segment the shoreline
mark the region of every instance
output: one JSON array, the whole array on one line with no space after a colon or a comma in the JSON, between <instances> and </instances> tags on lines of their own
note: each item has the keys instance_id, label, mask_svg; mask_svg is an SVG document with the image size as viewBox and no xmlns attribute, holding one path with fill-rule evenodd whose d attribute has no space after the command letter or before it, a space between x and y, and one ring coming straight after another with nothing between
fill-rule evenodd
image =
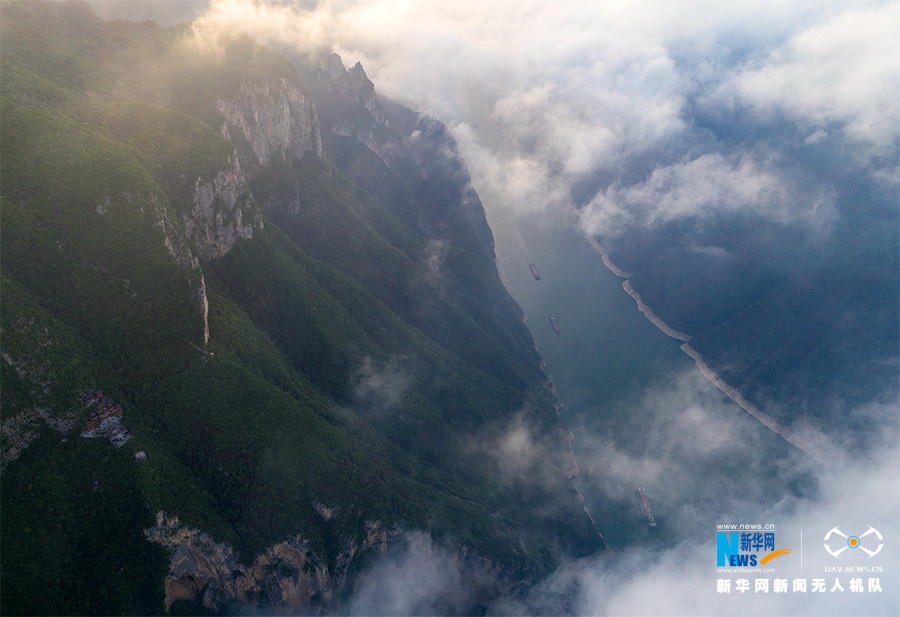
<instances>
[{"instance_id":1,"label":"shoreline","mask_svg":"<svg viewBox=\"0 0 900 617\"><path fill-rule=\"evenodd\" d=\"M635 300L638 309L648 321L667 336L682 342L680 350L693 360L697 368L706 379L737 405L770 430L801 451L819 460L823 458L812 445L799 438L796 434L762 411L747 399L735 388L727 383L710 368L698 351L689 345L690 336L671 327L655 314L651 308L644 303L639 293L634 289L629 280L632 274L623 270L614 264L605 249L593 235L586 230L579 219L578 226L589 243L600 256L605 266L617 277L624 279L621 286L627 294Z\"/></svg>"}]
</instances>

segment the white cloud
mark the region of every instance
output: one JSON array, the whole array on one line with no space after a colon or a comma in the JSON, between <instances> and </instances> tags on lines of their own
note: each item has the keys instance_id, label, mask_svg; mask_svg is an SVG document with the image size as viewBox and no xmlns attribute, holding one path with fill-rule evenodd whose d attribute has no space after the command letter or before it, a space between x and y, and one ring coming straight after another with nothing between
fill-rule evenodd
<instances>
[{"instance_id":1,"label":"white cloud","mask_svg":"<svg viewBox=\"0 0 900 617\"><path fill-rule=\"evenodd\" d=\"M678 512L655 510L665 532L664 547L632 545L615 553L566 563L522 597L502 590L489 571L467 567L456 553L435 544L425 533L407 533L400 549L374 563L362 576L349 605L353 614L456 614L471 609L477 597L490 604L492 614L681 615L694 617L738 615L813 615L819 617L858 615L893 615L900 600L900 515L900 494L893 489L900 458L895 442L864 457L854 458L847 453L822 465L798 453L780 465L767 464L771 453L752 428L755 424L691 371L646 395L638 407L652 407L655 421L645 423L646 452L628 452L601 438L587 447L595 452L590 464L616 500L618 490L635 502L634 485L646 483L656 504L674 503L673 494L696 495L698 503L684 502ZM769 565L774 571L743 574L716 571L716 524L774 524L776 548L790 548L792 554L775 558ZM540 448L522 422L513 422L497 443L500 456L529 465ZM873 550L883 542L882 550L873 558L860 551L845 551L839 560L826 553L824 536L837 525L846 535L861 535L871 526L884 536L881 543L871 533L863 545ZM799 495L773 490L802 475L808 488ZM854 573L825 572L831 566L877 566L882 571ZM731 463L733 468L698 474L698 463L711 469L720 462ZM736 580L746 576L752 586L745 595L735 590ZM788 592L776 594L772 588L775 578L788 580ZM731 593L718 593L715 584L719 578L731 580ZM754 591L756 578L769 579L769 593ZM807 593L793 592L793 579L806 579ZM825 579L826 592L812 592L813 579ZM861 578L863 592L850 592L852 578ZM869 579L878 578L882 591L868 591ZM844 591L830 591L838 578Z\"/></svg>"},{"instance_id":2,"label":"white cloud","mask_svg":"<svg viewBox=\"0 0 900 617\"><path fill-rule=\"evenodd\" d=\"M748 210L782 223L806 220L819 224L826 223L833 217L833 195L830 186L821 186L812 194L797 186L773 165L766 162L760 163L748 154L725 156L719 153L707 153L694 159L655 169L645 181L628 185L617 183L598 193L582 213L582 221L585 228L594 234L615 235L630 226L650 227L677 219Z\"/></svg>"},{"instance_id":3,"label":"white cloud","mask_svg":"<svg viewBox=\"0 0 900 617\"><path fill-rule=\"evenodd\" d=\"M616 412L628 418L638 418L611 435L580 431L576 440L576 458L583 473L579 481L585 488L585 495L602 495L602 499L628 504L635 503L635 486L645 486L654 499L669 504L666 518L672 523L670 540L680 539L694 532L695 525L691 520L698 508L703 509L715 503L721 492L713 488L722 481L737 481L733 467L760 469L772 442L781 442L766 428L731 402L696 370L689 370L645 392L635 403ZM754 481L746 484L746 497L756 503L767 484ZM794 457L787 465L795 471L809 465L798 451L789 454ZM722 514L733 510L726 503L717 507Z\"/></svg>"},{"instance_id":4,"label":"white cloud","mask_svg":"<svg viewBox=\"0 0 900 617\"><path fill-rule=\"evenodd\" d=\"M900 3L891 3L881 6L847 11L824 22L799 32L757 66L751 66L737 74L734 86L742 101L763 109L782 109L808 122L820 131L833 123L839 124L853 137L882 147L893 146L900 135L900 40Z\"/></svg>"},{"instance_id":5,"label":"white cloud","mask_svg":"<svg viewBox=\"0 0 900 617\"><path fill-rule=\"evenodd\" d=\"M765 515L765 522L776 524L776 546L791 548L793 554L771 561L776 572L747 574L752 586L756 578L786 578L792 586L794 578L805 578L809 588L814 578L825 578L826 592L755 593L753 586L745 596L734 591L734 581L744 575L717 572L715 566L715 524L741 521L719 521L713 516L708 517L707 532L660 553L625 551L611 568L592 562L576 564L558 573L533 593L541 594L565 577L575 577L580 583L580 594L576 605L578 614L655 615L660 614L701 616L743 614L766 615L892 615L900 603L900 574L898 570L897 521L900 514L897 491L885 490L896 479L897 449L891 449L870 460L856 462L845 467L819 470L820 496L816 499L776 503ZM838 525L848 534L862 534L870 524L885 536L884 549L873 559L860 552L848 553L843 560L836 560L825 552L823 539L828 530ZM883 572L853 574L825 572L825 566L882 566ZM731 594L716 593L717 578L733 579ZM850 579L859 577L866 589L858 594L849 592ZM868 578L879 578L883 592L868 592ZM844 592L830 592L836 578L840 579ZM800 566L800 530L803 534L803 562Z\"/></svg>"},{"instance_id":6,"label":"white cloud","mask_svg":"<svg viewBox=\"0 0 900 617\"><path fill-rule=\"evenodd\" d=\"M308 10L289 3L215 0L196 30L207 43L225 28L240 28L263 42L303 52L334 49L350 64L361 61L380 92L448 123L457 140L488 211L528 212L546 208L569 210L569 190L588 173L607 177L614 188L601 187L592 216L647 223L722 209L750 208L783 220L798 220L793 203L775 203L775 195L797 196L761 164L748 164L749 151L727 153L692 125L689 102L709 111L744 104L761 111L784 110L807 128L810 146L822 141L833 122L840 123L853 138L883 149L895 143L900 125L898 85L897 3L870 2L716 2L701 0L673 3L648 0L586 4L572 0L548 4L534 0L433 2L406 0L325 0ZM625 167L641 158L657 158L658 178L675 174L677 195L667 195L663 184L629 188ZM664 204L649 209L649 219L634 218L625 206L647 189ZM679 150L690 152L687 164L664 159ZM705 168L715 175L707 181L686 177ZM690 187L704 190L697 203L690 203ZM828 195L816 192L800 209Z\"/></svg>"},{"instance_id":7,"label":"white cloud","mask_svg":"<svg viewBox=\"0 0 900 617\"><path fill-rule=\"evenodd\" d=\"M893 615L900 598L900 551L900 493L893 489L900 460L895 422L884 422L884 417L897 417L898 403L895 396L889 396L890 403L871 404L851 411L847 417L879 417L885 442L871 444L870 454L854 454L857 443L849 442L822 463L795 451L773 457L778 448L770 432L730 403L693 370L650 390L623 415L640 414L641 442L621 445L606 437L595 437L577 449L585 481L599 484L584 494L601 493L604 499L635 503L634 486L645 485L656 506L653 511L665 535L657 540L667 548L632 545L618 551L615 561L594 558L568 564L540 584L522 605L514 604L509 613L530 613L553 606L562 597L569 598L571 613L591 615L822 615ZM846 592L767 594L717 594L717 578L737 579L744 575L717 572L715 565L715 525L732 523L776 524L776 548L792 548L792 555L772 560L775 572L746 574L753 586L755 578L806 578L825 578L829 591L838 577ZM883 551L873 559L858 550L837 561L824 550L824 535L836 525L849 535L864 533L870 525L885 536ZM825 572L826 565L881 566L881 572L855 574L867 587L869 578L879 577L883 592L848 593L851 574ZM798 481L806 487L796 492Z\"/></svg>"},{"instance_id":8,"label":"white cloud","mask_svg":"<svg viewBox=\"0 0 900 617\"><path fill-rule=\"evenodd\" d=\"M413 383L409 372L402 366L403 358L392 357L379 365L369 357L365 357L351 379L357 400L374 411L380 412L397 409Z\"/></svg>"},{"instance_id":9,"label":"white cloud","mask_svg":"<svg viewBox=\"0 0 900 617\"><path fill-rule=\"evenodd\" d=\"M417 615L454 613L458 612L470 603L469 592L464 586L461 566L454 555L431 541L430 536L421 532L411 532L404 535L400 549L380 559L361 575L355 586L354 593L345 610L349 615Z\"/></svg>"},{"instance_id":10,"label":"white cloud","mask_svg":"<svg viewBox=\"0 0 900 617\"><path fill-rule=\"evenodd\" d=\"M563 474L575 475L576 465L567 451L562 451L558 442L532 425L528 418L532 412L526 407L490 434L481 433L469 436L463 449L463 455L486 461L490 466L499 482L520 487L536 486L551 492L559 488ZM541 511L549 512L559 510L550 503L541 505Z\"/></svg>"},{"instance_id":11,"label":"white cloud","mask_svg":"<svg viewBox=\"0 0 900 617\"><path fill-rule=\"evenodd\" d=\"M732 254L728 250L721 246L707 245L701 246L693 242L688 248L690 252L707 256L707 257L720 259L728 257Z\"/></svg>"},{"instance_id":12,"label":"white cloud","mask_svg":"<svg viewBox=\"0 0 900 617\"><path fill-rule=\"evenodd\" d=\"M458 555L436 545L424 534L410 534L402 549L375 563L364 575L351 604L359 614L459 613L473 606L474 597L490 603L492 614L683 615L694 617L738 615L813 615L818 617L895 614L900 598L900 494L894 488L900 457L895 424L887 423L882 444L872 441L868 454L853 453L857 444L849 442L826 461L818 461L788 447L758 422L732 404L696 371L689 370L657 385L620 413L641 426L640 439L617 444L611 436L594 436L579 444L582 481L598 483L584 494L602 493L602 501L624 502L636 508L635 485L646 485L662 535L649 544L633 544L609 554L568 562L521 597L507 592L496 595L501 588L488 572L464 567ZM776 548L790 548L792 553L771 560L772 572L737 573L716 571L716 524L774 524ZM516 482L540 481L540 462L546 452L522 418L515 418L496 438L476 446L488 450L502 472ZM871 558L862 551L845 551L839 560L826 553L824 536L837 525L846 535L861 535L871 526L883 534L883 543L870 534L864 544L870 551L883 544L881 551ZM897 418L897 395L887 394L885 400L849 411L848 418ZM825 571L832 566L877 566L882 570L856 573ZM788 580L788 592L776 594L772 588L775 578ZM736 591L736 579L748 577L751 587L745 595ZM719 578L731 580L731 593L717 593L716 583ZM769 579L769 593L754 591L756 578ZM807 593L793 592L793 579L806 579ZM826 592L812 591L813 579L825 579ZM850 592L851 579L861 578L863 592ZM869 579L878 578L882 591L868 591ZM844 591L830 591L838 578ZM600 529L610 522L599 518Z\"/></svg>"}]
</instances>

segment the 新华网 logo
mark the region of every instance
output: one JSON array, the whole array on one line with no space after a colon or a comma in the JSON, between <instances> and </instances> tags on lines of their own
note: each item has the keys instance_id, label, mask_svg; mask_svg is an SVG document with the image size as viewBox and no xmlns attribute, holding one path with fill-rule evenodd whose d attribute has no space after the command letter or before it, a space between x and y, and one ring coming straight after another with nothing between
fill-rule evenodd
<instances>
[{"instance_id":1,"label":"\u65b0\u534e\u7f51 logo","mask_svg":"<svg viewBox=\"0 0 900 617\"><path fill-rule=\"evenodd\" d=\"M717 556L716 563L717 567L753 567L764 565L776 557L792 553L790 548L775 549L775 532L723 532L719 531L717 535Z\"/></svg>"}]
</instances>

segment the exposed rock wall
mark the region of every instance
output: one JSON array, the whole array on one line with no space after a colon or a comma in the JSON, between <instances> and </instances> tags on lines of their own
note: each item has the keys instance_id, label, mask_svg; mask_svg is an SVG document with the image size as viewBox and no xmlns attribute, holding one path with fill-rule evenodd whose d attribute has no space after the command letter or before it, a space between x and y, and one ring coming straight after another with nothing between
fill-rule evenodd
<instances>
[{"instance_id":1,"label":"exposed rock wall","mask_svg":"<svg viewBox=\"0 0 900 617\"><path fill-rule=\"evenodd\" d=\"M79 415L77 410L71 410L53 415L51 408L36 406L11 414L0 422L0 468L0 474L5 469L6 465L17 459L21 454L40 434L41 424L45 424L57 431L64 434L73 429L77 424ZM2 360L13 364L5 353Z\"/></svg>"},{"instance_id":2,"label":"exposed rock wall","mask_svg":"<svg viewBox=\"0 0 900 617\"><path fill-rule=\"evenodd\" d=\"M374 86L359 63L346 70L338 54L327 54L320 57L314 66L300 66L302 77L316 99L324 132L354 138L374 153L389 170L404 180L412 194L408 196L410 212L398 211L393 212L428 239L443 240L455 246L476 252L493 262L494 256L494 242L480 200L472 185L467 167L449 130L439 121L377 96ZM379 192L370 179L349 172L350 179L378 197ZM396 208L398 204L387 204Z\"/></svg>"},{"instance_id":3,"label":"exposed rock wall","mask_svg":"<svg viewBox=\"0 0 900 617\"><path fill-rule=\"evenodd\" d=\"M170 568L165 583L167 609L178 599L200 600L207 608L216 609L229 602L245 602L265 605L278 611L295 613L311 606L315 597L317 603L327 604L344 584L350 567L356 558L373 550L384 553L391 539L399 535L398 528L387 528L379 522L368 522L366 538L360 542L347 541L335 559L333 569L311 550L309 543L299 535L274 545L256 557L250 568L239 563L230 544L216 542L208 534L184 526L177 517L170 517L158 511L155 526L144 531L149 541L161 544L171 551Z\"/></svg>"},{"instance_id":4,"label":"exposed rock wall","mask_svg":"<svg viewBox=\"0 0 900 617\"><path fill-rule=\"evenodd\" d=\"M319 155L323 152L318 119L313 103L300 88L282 78L279 83L253 87L241 86L240 92L231 99L217 101L217 108L225 119L221 131L224 137L236 145L242 139L250 149L238 148L241 161L250 176L260 167L267 165L274 157L279 156L288 163L298 161L309 151Z\"/></svg>"},{"instance_id":5,"label":"exposed rock wall","mask_svg":"<svg viewBox=\"0 0 900 617\"><path fill-rule=\"evenodd\" d=\"M359 62L349 69L345 69L342 60L338 54L333 53L321 56L319 63L319 72L323 78L322 83L332 93L338 95L345 101L361 105L369 112L376 123L385 126L389 124L383 109L376 96L374 85L367 76L361 63Z\"/></svg>"},{"instance_id":6,"label":"exposed rock wall","mask_svg":"<svg viewBox=\"0 0 900 617\"><path fill-rule=\"evenodd\" d=\"M203 323L203 340L204 344L208 342L209 336L208 316L209 306L205 281L198 257L194 254L170 217L165 207L159 200L154 198L152 202L157 216L157 225L164 231L164 243L170 254L175 260L189 275L192 297L202 317Z\"/></svg>"},{"instance_id":7,"label":"exposed rock wall","mask_svg":"<svg viewBox=\"0 0 900 617\"><path fill-rule=\"evenodd\" d=\"M201 259L214 259L226 254L238 239L248 239L252 237L254 227L262 227L262 220L243 175L237 157L233 156L229 161L230 167L222 170L211 180L197 179L193 191L193 205L190 213L184 216L185 229L187 236L195 242Z\"/></svg>"},{"instance_id":8,"label":"exposed rock wall","mask_svg":"<svg viewBox=\"0 0 900 617\"><path fill-rule=\"evenodd\" d=\"M192 241L194 250L181 240L179 231L158 200L154 200L158 221L166 236L166 246L179 263L192 274L192 288L204 325L204 342L208 342L208 303L205 280L198 261L220 258L229 252L238 240L252 238L254 230L264 225L260 210L247 183L247 176L257 173L265 166L275 163L277 156L288 163L298 161L309 151L319 155L322 151L319 123L313 103L299 87L282 78L278 83L255 87L243 85L235 96L217 101L217 108L224 118L221 132L236 148L227 165L211 178L197 178L192 189L192 201L189 212L183 215L184 235Z\"/></svg>"},{"instance_id":9,"label":"exposed rock wall","mask_svg":"<svg viewBox=\"0 0 900 617\"><path fill-rule=\"evenodd\" d=\"M60 387L57 371L59 365L51 361L54 355L63 355L67 349L61 345L57 333L48 327L37 323L34 317L24 312L5 316L5 327L2 332L7 348L0 353L0 361L11 367L28 390L31 400L27 406L17 407L10 404L8 399L3 400L2 416L0 420L0 473L13 461L38 437L44 424L63 434L76 427L79 414L78 409L57 409L51 402L54 394ZM32 347L12 345L19 348L18 353L9 349L10 339L19 343L28 342Z\"/></svg>"}]
</instances>

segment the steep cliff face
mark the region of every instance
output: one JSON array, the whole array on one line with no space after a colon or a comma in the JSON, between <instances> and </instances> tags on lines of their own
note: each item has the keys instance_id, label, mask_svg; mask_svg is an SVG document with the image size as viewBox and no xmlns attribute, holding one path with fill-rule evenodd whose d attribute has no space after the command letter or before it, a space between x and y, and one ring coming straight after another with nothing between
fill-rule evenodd
<instances>
[{"instance_id":1,"label":"steep cliff face","mask_svg":"<svg viewBox=\"0 0 900 617\"><path fill-rule=\"evenodd\" d=\"M521 323L521 310L504 289L496 268L492 233L452 134L442 123L378 96L361 66L346 70L336 53L313 60L295 58L295 63L319 111L324 151L341 172L379 201L395 217L425 241L409 255L415 262L416 280L428 285L404 286L389 295L370 286L374 293L393 301L392 307L439 343L492 374L532 373L532 381L541 379L537 366L540 360L527 329ZM487 349L495 344L516 352L522 364L511 372L503 368L505 362ZM478 333L460 337L461 325L472 316ZM444 301L455 294L465 315L453 316L454 308Z\"/></svg>"},{"instance_id":2,"label":"steep cliff face","mask_svg":"<svg viewBox=\"0 0 900 617\"><path fill-rule=\"evenodd\" d=\"M431 239L448 242L489 260L494 260L493 236L486 221L482 204L472 186L469 174L455 141L441 122L378 96L372 83L359 63L346 70L338 54L325 54L313 62L298 58L295 63L319 110L325 150L351 179L389 205L397 216ZM366 153L348 153L346 143L339 138L349 138L364 146L389 173L389 178L366 160Z\"/></svg>"},{"instance_id":3,"label":"steep cliff face","mask_svg":"<svg viewBox=\"0 0 900 617\"><path fill-rule=\"evenodd\" d=\"M160 199L155 197L150 200L157 218L156 224L164 232L164 244L170 255L188 276L192 297L196 307L202 317L203 329L203 343L207 344L209 337L209 324L208 319L209 305L205 280L198 256L194 252L189 245L185 236L173 221L174 212L171 216L169 210Z\"/></svg>"},{"instance_id":4,"label":"steep cliff face","mask_svg":"<svg viewBox=\"0 0 900 617\"><path fill-rule=\"evenodd\" d=\"M190 212L184 215L185 232L196 244L200 258L206 260L222 257L232 248L237 240L252 238L254 228L261 228L263 224L262 217L255 203L245 180L236 155L229 158L229 167L221 170L210 180L197 178L192 194L192 206ZM259 131L250 131L250 137L257 137Z\"/></svg>"},{"instance_id":5,"label":"steep cliff face","mask_svg":"<svg viewBox=\"0 0 900 617\"><path fill-rule=\"evenodd\" d=\"M229 603L246 603L292 613L310 609L313 605L326 606L332 602L335 592L340 591L351 568L360 557L371 553L384 554L390 542L399 535L399 530L376 521L367 521L365 538L360 542L346 541L331 561L331 567L311 549L309 542L298 535L273 545L257 556L249 567L239 563L232 547L226 543L217 543L207 534L185 526L177 517L170 517L161 511L156 514L156 525L144 530L147 539L166 548L170 555L170 567L165 582L166 610L177 600L199 600L209 609L217 610Z\"/></svg>"},{"instance_id":6,"label":"steep cliff face","mask_svg":"<svg viewBox=\"0 0 900 617\"><path fill-rule=\"evenodd\" d=\"M320 58L317 72L321 78L321 87L343 101L365 108L371 115L375 125L388 126L387 118L375 92L374 84L369 80L361 63L357 62L353 67L347 70L338 54L326 54ZM332 127L338 134L347 135L362 135L367 128L363 125L354 123L354 118L348 118L343 122Z\"/></svg>"},{"instance_id":7,"label":"steep cliff face","mask_svg":"<svg viewBox=\"0 0 900 617\"><path fill-rule=\"evenodd\" d=\"M225 119L221 129L223 136L239 147L243 166L251 176L262 166L269 164L276 155L288 163L299 162L308 151L320 156L322 148L319 124L315 108L306 94L296 85L283 78L274 83L262 85L241 85L239 92L228 98L219 99L215 106Z\"/></svg>"}]
</instances>

